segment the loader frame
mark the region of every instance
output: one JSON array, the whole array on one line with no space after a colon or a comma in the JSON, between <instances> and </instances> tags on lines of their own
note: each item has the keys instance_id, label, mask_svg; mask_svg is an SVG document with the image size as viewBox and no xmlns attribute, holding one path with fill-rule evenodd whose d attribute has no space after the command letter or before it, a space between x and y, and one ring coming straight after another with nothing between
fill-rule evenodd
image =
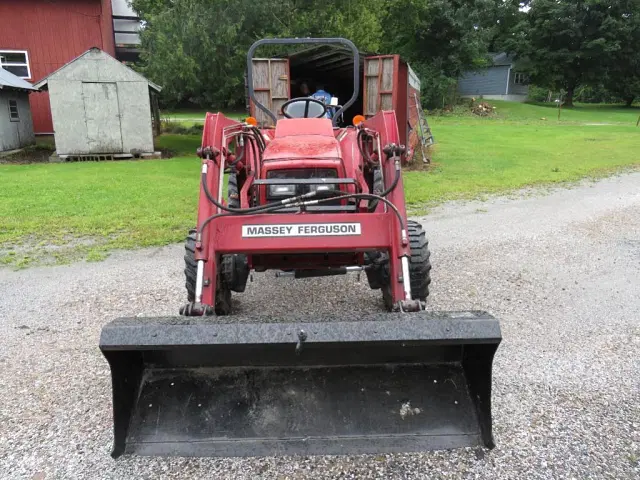
<instances>
[{"instance_id":1,"label":"loader frame","mask_svg":"<svg viewBox=\"0 0 640 480\"><path fill-rule=\"evenodd\" d=\"M369 212L361 205L358 213L316 213L301 211L295 214L268 213L249 215L223 215L224 211L209 201L204 185L201 185L198 213L198 224L201 230L196 243L196 258L201 276L202 295L195 301L205 306L200 311L215 305L221 255L238 253L248 255L251 268L261 267L250 259L256 254L286 255L280 266L271 262L269 268L293 269L306 267L306 263L297 263L296 254L324 254L323 266L327 268L344 267L342 254L372 251L388 251L393 302L397 309L416 310L421 308L412 300L408 270L409 244L406 231L406 211L401 177L395 188L385 197L401 214L403 226L394 210L381 203L374 213ZM206 186L212 196L222 203L224 196L223 185L224 165L230 159L221 152L228 151L228 143L243 125L220 114L207 114L203 136L203 151L220 152L204 156L201 167L206 174ZM318 236L302 231L301 236L273 237L247 237L242 234L249 226L304 225L309 224L357 225L357 234ZM377 133L380 145L397 145L398 133L394 112L381 112L360 126ZM246 161L254 161L252 172L244 183L240 197L245 209L248 192L256 186L256 176L260 175L259 159L253 159L248 152ZM381 165L384 179L393 179L399 166L399 159L391 154ZM354 141L357 131L354 126L336 131L342 142ZM361 192L368 193L368 186L360 179L354 179ZM268 145L274 129L266 129L261 131ZM203 224L214 215L221 215L210 220L203 229Z\"/></svg>"},{"instance_id":2,"label":"loader frame","mask_svg":"<svg viewBox=\"0 0 640 480\"><path fill-rule=\"evenodd\" d=\"M363 256L359 255L348 265L344 264L345 253L359 253L381 251L388 253L391 302L395 310L414 311L422 309L424 305L412 298L409 269L410 247L407 231L407 220L403 184L398 171L407 147L400 145L397 121L394 111L383 111L357 125L343 128L335 127L335 122L342 112L357 100L360 82L358 50L352 42L338 38L321 39L306 38L302 39L267 39L254 42L247 55L248 73L248 93L255 105L277 121L273 114L255 98L251 66L255 50L262 45L331 43L340 44L351 50L354 60L353 95L334 115L333 132L341 153L334 159L344 177L336 179L345 194L369 194L369 188L364 179L362 166L368 164L358 147L359 134L364 131L372 140L372 149L386 187L398 176L397 182L374 212L367 211L366 202L359 201L355 212L347 210L347 199L340 202L343 209L340 213L315 212L308 208L314 201L298 202L296 213L229 214L211 201L212 197L222 204L225 167L231 165L246 176L240 192L240 208L247 209L250 195L257 190L264 201L264 184L269 183L265 171L277 164L277 169L312 167L328 160L316 157L313 141L298 151L298 158L266 162L255 149L245 145L240 165L232 148L248 132L259 135L261 139L251 139L246 142L263 142L267 147L274 140L275 128L257 129L248 124L230 119L221 114L206 114L201 150L203 179L200 191L195 259L198 264L195 301L182 310L189 315L199 315L213 312L220 280L221 254L247 254L249 268L265 270L267 266L256 255L268 255L267 267L294 270L312 267L326 269L363 267ZM251 228L292 225L291 236L248 237L247 233ZM314 235L314 225L335 225L339 228L354 227L356 231L333 235ZM302 134L309 125L301 122L288 129L291 135ZM323 255L320 265L309 264L301 255ZM300 225L311 225L311 229L304 229Z\"/></svg>"}]
</instances>

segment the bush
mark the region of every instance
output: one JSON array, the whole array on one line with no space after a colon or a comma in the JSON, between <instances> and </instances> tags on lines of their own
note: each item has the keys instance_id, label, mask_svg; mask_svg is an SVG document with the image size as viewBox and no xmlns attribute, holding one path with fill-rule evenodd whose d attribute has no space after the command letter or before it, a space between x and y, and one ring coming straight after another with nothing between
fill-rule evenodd
<instances>
[{"instance_id":1,"label":"bush","mask_svg":"<svg viewBox=\"0 0 640 480\"><path fill-rule=\"evenodd\" d=\"M168 117L162 117L160 121L160 127L161 133L182 134L187 134L188 128L184 126L180 123Z\"/></svg>"},{"instance_id":2,"label":"bush","mask_svg":"<svg viewBox=\"0 0 640 480\"><path fill-rule=\"evenodd\" d=\"M549 94L549 89L542 87L534 85L530 85L528 91L528 100L534 102L547 102ZM552 94L552 101L555 100L556 96Z\"/></svg>"},{"instance_id":3,"label":"bush","mask_svg":"<svg viewBox=\"0 0 640 480\"><path fill-rule=\"evenodd\" d=\"M582 86L577 89L573 101L585 103L622 103L623 101L621 98L607 90L606 88L601 85L594 86Z\"/></svg>"},{"instance_id":4,"label":"bush","mask_svg":"<svg viewBox=\"0 0 640 480\"><path fill-rule=\"evenodd\" d=\"M186 126L179 122L172 119L168 117L162 117L161 120L161 133L175 134L182 135L202 135L203 129L203 125L198 125Z\"/></svg>"},{"instance_id":5,"label":"bush","mask_svg":"<svg viewBox=\"0 0 640 480\"><path fill-rule=\"evenodd\" d=\"M190 135L202 135L203 131L203 125L193 125L187 129L187 134Z\"/></svg>"}]
</instances>

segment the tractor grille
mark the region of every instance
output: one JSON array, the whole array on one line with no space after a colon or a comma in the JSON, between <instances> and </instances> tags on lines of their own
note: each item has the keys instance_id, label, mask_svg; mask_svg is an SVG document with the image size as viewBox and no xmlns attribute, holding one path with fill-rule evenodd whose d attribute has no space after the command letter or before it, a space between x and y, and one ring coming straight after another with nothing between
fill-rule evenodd
<instances>
[{"instance_id":1,"label":"tractor grille","mask_svg":"<svg viewBox=\"0 0 640 480\"><path fill-rule=\"evenodd\" d=\"M272 170L267 173L267 178L255 180L253 184L264 190L268 202L285 199L310 192L316 189L320 191L325 190L341 190L346 185L355 185L356 181L352 178L338 178L337 170L326 168L318 169L292 169ZM357 209L355 201L335 200L312 206L307 207L307 212L322 213L340 213L355 212ZM298 211L299 207L292 207L288 209L279 209L277 213L293 212Z\"/></svg>"},{"instance_id":2,"label":"tractor grille","mask_svg":"<svg viewBox=\"0 0 640 480\"><path fill-rule=\"evenodd\" d=\"M294 169L272 170L267 173L267 180L263 182L266 186L266 192L268 200L275 200L303 194L313 191L314 189L323 190L333 190L338 189L343 180L349 180L349 183L353 183L353 179L338 179L337 170L324 168L318 169Z\"/></svg>"}]
</instances>

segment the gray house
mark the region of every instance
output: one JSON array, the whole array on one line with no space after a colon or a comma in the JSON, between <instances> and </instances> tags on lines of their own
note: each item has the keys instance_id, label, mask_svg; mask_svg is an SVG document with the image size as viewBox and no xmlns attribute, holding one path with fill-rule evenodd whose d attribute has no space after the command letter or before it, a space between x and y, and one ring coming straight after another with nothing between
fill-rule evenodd
<instances>
[{"instance_id":1,"label":"gray house","mask_svg":"<svg viewBox=\"0 0 640 480\"><path fill-rule=\"evenodd\" d=\"M18 149L35 143L35 138L28 95L33 91L38 90L29 83L6 70L0 68L0 152Z\"/></svg>"},{"instance_id":2,"label":"gray house","mask_svg":"<svg viewBox=\"0 0 640 480\"><path fill-rule=\"evenodd\" d=\"M514 59L505 53L493 53L492 58L492 65L475 71L466 71L458 80L458 94L462 97L470 97L499 100L518 101L526 101L528 93L528 78L526 74L516 71Z\"/></svg>"},{"instance_id":3,"label":"gray house","mask_svg":"<svg viewBox=\"0 0 640 480\"><path fill-rule=\"evenodd\" d=\"M152 105L157 105L152 96L160 92L160 88L133 70L97 48L92 48L37 83L36 87L49 91L57 157L64 160L106 159L140 157L154 156L154 143L152 124Z\"/></svg>"}]
</instances>

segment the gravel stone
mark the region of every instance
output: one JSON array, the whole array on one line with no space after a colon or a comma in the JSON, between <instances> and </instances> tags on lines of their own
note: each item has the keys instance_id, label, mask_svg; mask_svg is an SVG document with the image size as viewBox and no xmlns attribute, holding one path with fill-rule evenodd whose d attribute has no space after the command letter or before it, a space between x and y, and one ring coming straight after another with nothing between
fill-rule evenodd
<instances>
[{"instance_id":1,"label":"gravel stone","mask_svg":"<svg viewBox=\"0 0 640 480\"><path fill-rule=\"evenodd\" d=\"M128 457L112 460L111 386L108 366L97 347L101 326L116 317L172 315L185 300L181 245L112 254L106 261L15 271L0 268L0 477L4 479L126 479L130 478L311 479L524 479L640 479L640 173L631 173L543 195L495 198L487 202L449 203L418 220L425 226L432 251L433 277L429 310L485 309L500 319L504 338L494 361L493 408L496 449L475 448L414 454L220 459ZM238 312L276 315L294 309L306 312L348 312L354 317L383 308L380 292L369 289L364 275L303 280L277 279L271 274L255 274L245 293L233 297Z\"/></svg>"}]
</instances>

